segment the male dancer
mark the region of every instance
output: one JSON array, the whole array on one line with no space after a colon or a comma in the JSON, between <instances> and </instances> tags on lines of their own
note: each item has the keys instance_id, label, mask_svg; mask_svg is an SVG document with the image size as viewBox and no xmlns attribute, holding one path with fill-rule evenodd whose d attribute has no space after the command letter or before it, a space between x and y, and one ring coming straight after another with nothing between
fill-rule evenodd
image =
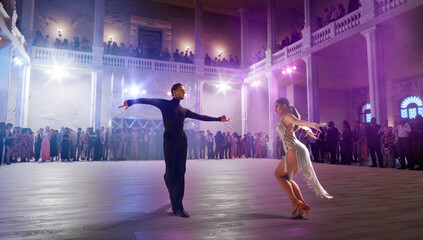
<instances>
[{"instance_id":1,"label":"male dancer","mask_svg":"<svg viewBox=\"0 0 423 240\"><path fill-rule=\"evenodd\" d=\"M181 83L177 83L172 86L171 90L173 98L172 100L158 99L152 99L142 98L131 100L126 100L120 108L125 107L125 111L129 107L136 103L153 105L160 109L163 119L165 129L164 136L164 143L163 143L166 168L164 179L169 192L173 213L181 217L188 218L189 214L184 210L182 202L184 191L184 175L186 171L187 147L187 138L183 129L185 117L205 121L218 121L225 122L229 121L224 115L220 117L216 118L198 114L180 106L180 100L184 99L185 89Z\"/></svg>"}]
</instances>

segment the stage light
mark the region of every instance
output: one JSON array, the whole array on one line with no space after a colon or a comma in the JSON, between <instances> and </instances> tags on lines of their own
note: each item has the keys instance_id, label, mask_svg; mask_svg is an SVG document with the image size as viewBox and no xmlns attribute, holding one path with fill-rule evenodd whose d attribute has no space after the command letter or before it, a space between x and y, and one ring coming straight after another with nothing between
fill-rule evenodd
<instances>
[{"instance_id":1,"label":"stage light","mask_svg":"<svg viewBox=\"0 0 423 240\"><path fill-rule=\"evenodd\" d=\"M22 59L16 56L14 56L13 59L14 64L20 66L24 63L23 62Z\"/></svg>"},{"instance_id":2,"label":"stage light","mask_svg":"<svg viewBox=\"0 0 423 240\"><path fill-rule=\"evenodd\" d=\"M254 87L258 87L261 83L261 81L257 81L257 82L252 83L251 86Z\"/></svg>"},{"instance_id":3,"label":"stage light","mask_svg":"<svg viewBox=\"0 0 423 240\"><path fill-rule=\"evenodd\" d=\"M166 93L168 94L166 95L171 96L171 92L170 91Z\"/></svg>"},{"instance_id":4,"label":"stage light","mask_svg":"<svg viewBox=\"0 0 423 240\"><path fill-rule=\"evenodd\" d=\"M134 86L130 88L130 93L133 95L137 95L139 92L139 88L135 86Z\"/></svg>"},{"instance_id":5,"label":"stage light","mask_svg":"<svg viewBox=\"0 0 423 240\"><path fill-rule=\"evenodd\" d=\"M146 94L146 90L142 90L142 94Z\"/></svg>"},{"instance_id":6,"label":"stage light","mask_svg":"<svg viewBox=\"0 0 423 240\"><path fill-rule=\"evenodd\" d=\"M293 66L293 70L296 70L298 68L295 66Z\"/></svg>"},{"instance_id":7,"label":"stage light","mask_svg":"<svg viewBox=\"0 0 423 240\"><path fill-rule=\"evenodd\" d=\"M46 73L52 77L52 79L62 80L60 79L64 78L62 77L69 76L69 72L65 71L65 68L62 66L54 66L51 70L47 70Z\"/></svg>"},{"instance_id":8,"label":"stage light","mask_svg":"<svg viewBox=\"0 0 423 240\"><path fill-rule=\"evenodd\" d=\"M292 73L292 69L291 68L287 68L287 71L288 73Z\"/></svg>"},{"instance_id":9,"label":"stage light","mask_svg":"<svg viewBox=\"0 0 423 240\"><path fill-rule=\"evenodd\" d=\"M126 88L124 89L124 93L128 93L129 90Z\"/></svg>"},{"instance_id":10,"label":"stage light","mask_svg":"<svg viewBox=\"0 0 423 240\"><path fill-rule=\"evenodd\" d=\"M230 86L226 83L223 82L215 86L220 90L218 91L223 91L223 92L227 90L231 89L231 86Z\"/></svg>"},{"instance_id":11,"label":"stage light","mask_svg":"<svg viewBox=\"0 0 423 240\"><path fill-rule=\"evenodd\" d=\"M284 71L283 69L282 74L285 75L286 73L285 69Z\"/></svg>"}]
</instances>

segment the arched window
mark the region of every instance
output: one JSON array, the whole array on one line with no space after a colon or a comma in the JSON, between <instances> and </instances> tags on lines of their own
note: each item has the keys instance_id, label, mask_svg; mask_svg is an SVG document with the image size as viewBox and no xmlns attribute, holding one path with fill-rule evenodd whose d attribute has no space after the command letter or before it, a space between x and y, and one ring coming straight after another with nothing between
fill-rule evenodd
<instances>
[{"instance_id":1,"label":"arched window","mask_svg":"<svg viewBox=\"0 0 423 240\"><path fill-rule=\"evenodd\" d=\"M416 118L417 114L423 116L423 103L421 99L419 97L415 96L410 96L406 98L401 102L401 118L405 118L412 119Z\"/></svg>"},{"instance_id":2,"label":"arched window","mask_svg":"<svg viewBox=\"0 0 423 240\"><path fill-rule=\"evenodd\" d=\"M371 107L370 103L367 103L363 104L360 110L360 119L361 123L370 123L372 116L371 117L371 112L370 107Z\"/></svg>"}]
</instances>

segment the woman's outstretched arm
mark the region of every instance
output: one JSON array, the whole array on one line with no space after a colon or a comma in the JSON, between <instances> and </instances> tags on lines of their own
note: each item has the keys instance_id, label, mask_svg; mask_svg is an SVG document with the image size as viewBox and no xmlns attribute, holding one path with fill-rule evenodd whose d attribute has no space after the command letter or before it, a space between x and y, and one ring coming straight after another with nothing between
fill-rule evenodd
<instances>
[{"instance_id":1,"label":"woman's outstretched arm","mask_svg":"<svg viewBox=\"0 0 423 240\"><path fill-rule=\"evenodd\" d=\"M321 123L309 122L297 119L294 115L290 114L287 114L285 117L285 121L289 122L287 123L293 123L291 124L297 125L302 128L304 129L304 127L308 128L312 128L317 130L320 131L319 127L324 126L326 126L326 123ZM306 129L305 129L306 131L308 130Z\"/></svg>"}]
</instances>

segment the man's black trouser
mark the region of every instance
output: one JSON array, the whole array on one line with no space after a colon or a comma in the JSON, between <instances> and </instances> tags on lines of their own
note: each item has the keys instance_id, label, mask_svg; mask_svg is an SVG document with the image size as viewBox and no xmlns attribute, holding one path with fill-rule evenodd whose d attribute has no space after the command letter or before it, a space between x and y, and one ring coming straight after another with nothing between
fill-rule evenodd
<instances>
[{"instance_id":1,"label":"man's black trouser","mask_svg":"<svg viewBox=\"0 0 423 240\"><path fill-rule=\"evenodd\" d=\"M168 190L171 203L173 211L182 210L184 209L182 202L184 194L184 177L186 170L187 148L187 138L184 132L181 136L181 134L171 134L165 133L164 138L164 155L166 167L166 171L164 175L164 179Z\"/></svg>"},{"instance_id":2,"label":"man's black trouser","mask_svg":"<svg viewBox=\"0 0 423 240\"><path fill-rule=\"evenodd\" d=\"M412 143L410 138L403 138L399 137L398 140L397 144L400 161L402 167L405 167L405 158L407 158L408 166L409 169L414 169L414 162L412 156Z\"/></svg>"}]
</instances>

